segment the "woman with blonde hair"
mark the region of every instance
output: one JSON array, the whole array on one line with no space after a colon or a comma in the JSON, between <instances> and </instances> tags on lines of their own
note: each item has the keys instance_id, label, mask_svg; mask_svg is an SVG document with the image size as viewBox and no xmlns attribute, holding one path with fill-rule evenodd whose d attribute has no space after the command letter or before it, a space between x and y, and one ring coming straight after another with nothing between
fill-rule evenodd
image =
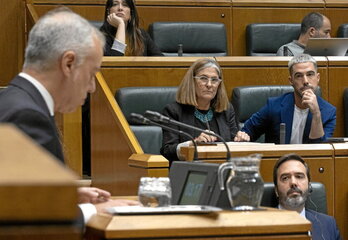
<instances>
[{"instance_id":1,"label":"woman with blonde hair","mask_svg":"<svg viewBox=\"0 0 348 240\"><path fill-rule=\"evenodd\" d=\"M190 67L179 86L176 96L176 102L170 104L165 107L163 114L175 120L194 126L211 131L218 134L223 137L225 141L232 141L238 129L235 119L235 115L234 110L228 99L223 80L222 72L218 63L212 59L205 58L199 59ZM160 152L169 160L172 161L181 159L180 153L180 147L189 145L191 141L187 137L163 130L163 145ZM207 134L202 132L177 128L179 130L183 130L193 136L196 142L212 142L217 141L216 137Z\"/></svg>"}]
</instances>

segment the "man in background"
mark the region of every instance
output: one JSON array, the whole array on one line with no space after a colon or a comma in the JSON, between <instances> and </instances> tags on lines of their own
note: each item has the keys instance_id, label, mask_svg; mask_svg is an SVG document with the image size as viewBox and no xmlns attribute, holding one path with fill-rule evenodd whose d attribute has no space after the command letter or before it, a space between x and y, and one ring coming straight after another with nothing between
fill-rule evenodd
<instances>
[{"instance_id":1,"label":"man in background","mask_svg":"<svg viewBox=\"0 0 348 240\"><path fill-rule=\"evenodd\" d=\"M311 12L303 18L301 25L301 31L298 40L295 40L280 47L277 52L277 56L294 56L303 53L307 44L309 38L330 38L331 28L331 24L329 19L325 16L317 12Z\"/></svg>"},{"instance_id":2,"label":"man in background","mask_svg":"<svg viewBox=\"0 0 348 240\"><path fill-rule=\"evenodd\" d=\"M15 125L59 160L64 163L64 158L59 136L54 119L54 112L66 113L71 112L84 103L88 93L95 92L95 75L100 69L105 41L102 34L84 19L66 8L58 8L47 13L37 22L30 32L25 54L25 59L22 71L10 83L8 87L0 92L0 122L9 122ZM86 220L97 211L103 211L104 207L119 205L134 205L138 202L125 200L111 200L109 192L96 188L84 187L78 189L79 203L85 203L80 205Z\"/></svg>"},{"instance_id":3,"label":"man in background","mask_svg":"<svg viewBox=\"0 0 348 240\"><path fill-rule=\"evenodd\" d=\"M281 157L275 164L273 171L273 179L275 187L275 193L279 200L279 208L288 210L297 211L302 216L309 220L312 224L311 235L314 240L324 239L327 240L337 240L341 239L339 231L335 220L333 217L305 208L305 202L310 196L312 190L311 187L311 183L310 170L306 162L299 156L295 154L291 154Z\"/></svg>"},{"instance_id":4,"label":"man in background","mask_svg":"<svg viewBox=\"0 0 348 240\"><path fill-rule=\"evenodd\" d=\"M294 92L286 93L278 97L269 98L266 105L257 112L252 115L245 123L242 129L237 134L234 141L255 141L263 134L265 134L265 142L280 144L280 125L284 123L285 127L284 143L288 144L317 143L326 141L327 138L332 136L336 123L336 108L320 97L315 94L319 84L320 74L315 59L306 54L301 54L296 56L291 59L288 65L289 69L289 83L293 86Z\"/></svg>"}]
</instances>

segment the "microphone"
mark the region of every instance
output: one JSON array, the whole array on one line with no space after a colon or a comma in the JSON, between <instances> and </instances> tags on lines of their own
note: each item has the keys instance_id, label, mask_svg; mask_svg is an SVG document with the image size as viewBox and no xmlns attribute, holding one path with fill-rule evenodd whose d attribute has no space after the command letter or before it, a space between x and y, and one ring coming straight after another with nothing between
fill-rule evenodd
<instances>
[{"instance_id":1,"label":"microphone","mask_svg":"<svg viewBox=\"0 0 348 240\"><path fill-rule=\"evenodd\" d=\"M224 144L227 151L226 156L227 161L230 161L231 157L230 150L225 140L219 135L215 133L196 127L183 123L179 122L175 120L165 116L157 112L147 110L144 115L149 118L156 122L159 122L172 124L176 126L201 132L203 132L206 134L211 135L216 137Z\"/></svg>"},{"instance_id":2,"label":"microphone","mask_svg":"<svg viewBox=\"0 0 348 240\"><path fill-rule=\"evenodd\" d=\"M149 119L140 114L135 113L131 113L130 115L132 119L133 119L139 122L140 123L147 125L151 125L158 126L169 131L173 132L187 136L191 140L193 144L195 149L194 152L193 160L198 160L198 158L197 153L198 153L197 149L197 145L193 137L189 134L180 130L174 129L165 125L160 124Z\"/></svg>"},{"instance_id":3,"label":"microphone","mask_svg":"<svg viewBox=\"0 0 348 240\"><path fill-rule=\"evenodd\" d=\"M280 139L280 144L285 144L286 128L286 124L284 123L280 123L280 137L279 135Z\"/></svg>"}]
</instances>

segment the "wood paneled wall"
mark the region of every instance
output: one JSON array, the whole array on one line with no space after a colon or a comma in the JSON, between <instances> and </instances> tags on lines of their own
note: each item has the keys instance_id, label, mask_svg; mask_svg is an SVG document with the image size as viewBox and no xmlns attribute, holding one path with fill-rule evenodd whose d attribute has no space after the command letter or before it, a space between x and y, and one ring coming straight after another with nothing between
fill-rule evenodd
<instances>
[{"instance_id":1,"label":"wood paneled wall","mask_svg":"<svg viewBox=\"0 0 348 240\"><path fill-rule=\"evenodd\" d=\"M24 29L25 9L23 0L0 0L0 30L1 28L0 41L0 86L4 86L20 71L23 59L24 43Z\"/></svg>"}]
</instances>

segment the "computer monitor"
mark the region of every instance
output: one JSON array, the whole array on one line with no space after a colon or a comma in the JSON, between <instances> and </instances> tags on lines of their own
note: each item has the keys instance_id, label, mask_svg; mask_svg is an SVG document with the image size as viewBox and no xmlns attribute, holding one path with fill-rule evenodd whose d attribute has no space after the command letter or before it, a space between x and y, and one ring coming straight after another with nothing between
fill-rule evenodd
<instances>
[{"instance_id":1,"label":"computer monitor","mask_svg":"<svg viewBox=\"0 0 348 240\"><path fill-rule=\"evenodd\" d=\"M169 176L170 178L172 190L172 204L177 205L205 205L214 206L226 209L230 209L231 207L227 195L226 190L221 191L218 182L217 175L219 164L196 162L183 162L177 161L172 163ZM229 173L225 170L224 181L225 182Z\"/></svg>"},{"instance_id":2,"label":"computer monitor","mask_svg":"<svg viewBox=\"0 0 348 240\"><path fill-rule=\"evenodd\" d=\"M312 56L345 56L348 48L348 38L310 38L307 43L304 53L306 53Z\"/></svg>"}]
</instances>

